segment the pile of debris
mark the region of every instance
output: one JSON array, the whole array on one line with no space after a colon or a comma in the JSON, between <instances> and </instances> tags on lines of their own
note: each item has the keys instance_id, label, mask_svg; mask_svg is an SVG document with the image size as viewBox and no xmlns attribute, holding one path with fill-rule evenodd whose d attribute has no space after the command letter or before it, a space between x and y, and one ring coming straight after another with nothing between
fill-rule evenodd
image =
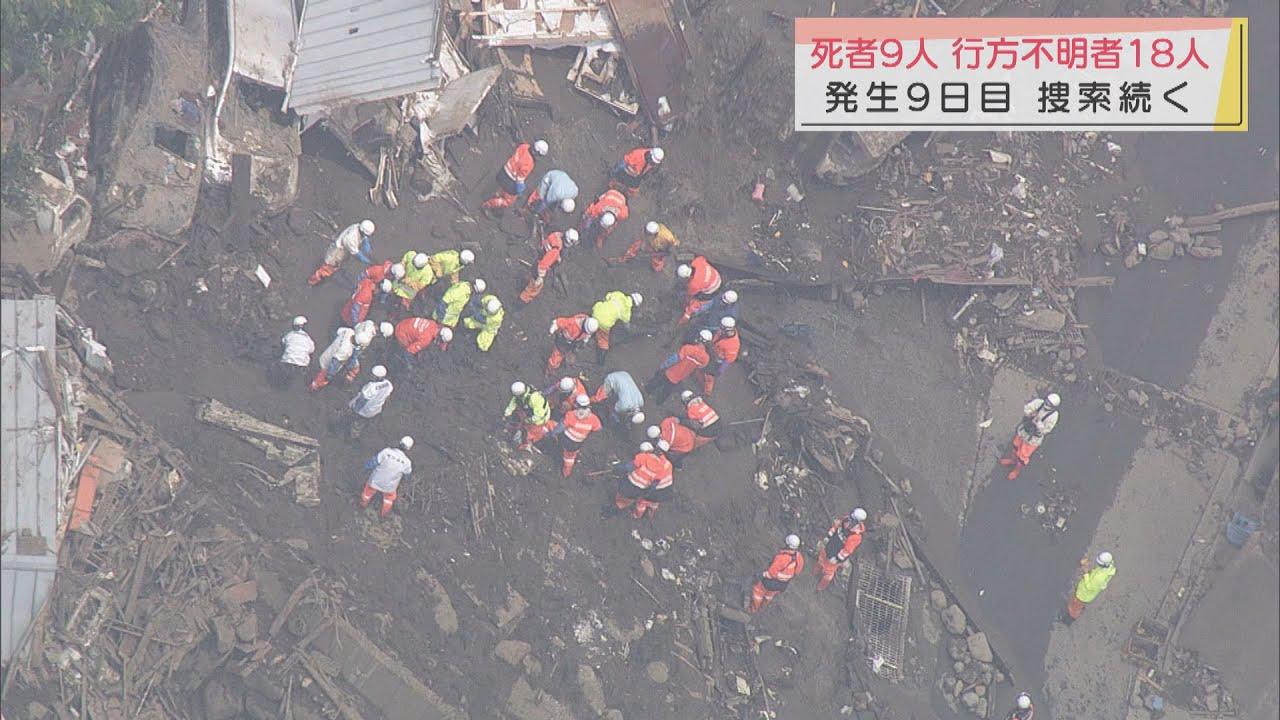
<instances>
[{"instance_id":1,"label":"pile of debris","mask_svg":"<svg viewBox=\"0 0 1280 720\"><path fill-rule=\"evenodd\" d=\"M1223 683L1220 671L1202 661L1194 651L1173 647L1169 671L1164 676L1163 683L1143 683L1154 685L1162 692L1164 702L1186 709L1197 715L1202 714L1216 718L1229 718L1237 716L1237 707L1234 699Z\"/></svg>"},{"instance_id":2,"label":"pile of debris","mask_svg":"<svg viewBox=\"0 0 1280 720\"><path fill-rule=\"evenodd\" d=\"M1127 212L1115 206L1107 213L1113 233L1112 238L1098 247L1100 253L1110 256L1123 256L1123 263L1126 268L1132 269L1147 259L1159 261L1169 261L1176 257L1186 256L1198 259L1210 259L1220 257L1224 250L1218 235L1222 229L1222 223L1232 220L1276 211L1280 206L1280 201L1271 201L1226 209L1219 205L1213 213L1192 217L1172 216L1165 219L1166 229L1151 230L1144 240L1135 237Z\"/></svg>"}]
</instances>

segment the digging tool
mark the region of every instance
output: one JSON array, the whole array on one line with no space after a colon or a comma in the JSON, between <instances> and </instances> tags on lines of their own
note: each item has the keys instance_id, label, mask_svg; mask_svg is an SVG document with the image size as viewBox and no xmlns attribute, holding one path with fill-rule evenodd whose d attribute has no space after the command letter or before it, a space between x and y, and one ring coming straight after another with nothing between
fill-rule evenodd
<instances>
[{"instance_id":1,"label":"digging tool","mask_svg":"<svg viewBox=\"0 0 1280 720\"><path fill-rule=\"evenodd\" d=\"M948 324L953 327L959 324L961 316L975 303L981 294L974 291L955 313L950 316Z\"/></svg>"},{"instance_id":2,"label":"digging tool","mask_svg":"<svg viewBox=\"0 0 1280 720\"><path fill-rule=\"evenodd\" d=\"M380 149L379 162L374 186L369 189L368 194L370 203L376 204L378 196L383 188L383 178L386 166L387 156L387 152L385 148Z\"/></svg>"}]
</instances>

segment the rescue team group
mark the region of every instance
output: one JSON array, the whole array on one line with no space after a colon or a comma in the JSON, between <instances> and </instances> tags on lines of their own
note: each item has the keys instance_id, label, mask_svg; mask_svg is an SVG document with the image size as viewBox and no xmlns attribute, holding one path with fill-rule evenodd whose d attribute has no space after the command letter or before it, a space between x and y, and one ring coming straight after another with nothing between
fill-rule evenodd
<instances>
[{"instance_id":1,"label":"rescue team group","mask_svg":"<svg viewBox=\"0 0 1280 720\"><path fill-rule=\"evenodd\" d=\"M683 311L675 323L685 331L680 345L642 386L625 370L610 371L593 393L576 376L566 375L540 389L519 379L511 384L504 425L519 449L560 450L562 476L568 478L588 437L603 427L596 408L624 435L645 425L645 397L660 408L678 389L683 411L650 425L630 462L621 465L609 514L629 510L635 519L651 515L673 495L674 472L688 454L715 440L724 424L709 402L718 378L740 355L738 295L705 256L698 255L675 270L685 285ZM459 329L472 334L478 352L489 351L506 317L503 303L481 278L463 279L463 272L476 260L473 249L450 249L430 254L412 249L396 260L374 261L371 242L377 228L371 220L361 220L339 232L308 281L313 286L334 275L350 256L362 263L333 340L319 355L314 375L309 370L316 347L306 329L307 319L299 315L282 339L283 354L269 372L273 385L286 390L298 376L311 375L310 390L319 391L337 377L350 384L360 375L362 357L379 337L386 341L385 363L372 366L369 380L349 402L348 428L379 415L393 390L387 365L399 372L412 368L418 355L432 347L445 351ZM545 171L532 191L524 195L538 159L549 155L548 142L520 143L496 175L497 191L481 207L493 216L512 208L538 225L540 243L520 303L535 301L567 250L584 243L602 252L609 237L629 216L628 201L665 159L661 147L638 147L626 153L609 175L607 188L574 220L579 188L564 170ZM640 293L614 290L582 312L552 319L547 331L551 341L544 374L551 379L581 351L594 344L597 364L604 365L615 329L626 330L644 299ZM1060 397L1052 392L1027 404L1007 455L1000 460L1014 481L1058 420ZM381 516L391 513L399 484L411 473L413 438L405 435L396 447L385 447L365 464L370 473L359 500L363 508L381 493ZM867 511L856 508L836 520L819 544L815 572L821 592L859 547L865 530ZM749 611L759 612L804 570L805 561L799 537L791 533L752 587ZM665 224L649 220L641 233L613 263L627 263L645 253L652 272L661 273L680 241ZM1064 618L1072 621L1100 594L1116 571L1111 554L1104 551L1078 581ZM1019 695L1012 719L1030 720L1033 711L1028 694ZM389 319L376 323L368 318L375 306Z\"/></svg>"}]
</instances>

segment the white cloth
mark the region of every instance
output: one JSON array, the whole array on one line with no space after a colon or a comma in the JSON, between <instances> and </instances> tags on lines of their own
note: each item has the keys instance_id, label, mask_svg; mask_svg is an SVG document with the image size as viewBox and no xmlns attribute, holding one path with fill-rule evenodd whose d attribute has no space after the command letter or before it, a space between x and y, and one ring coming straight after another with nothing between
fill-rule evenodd
<instances>
[{"instance_id":1,"label":"white cloth","mask_svg":"<svg viewBox=\"0 0 1280 720\"><path fill-rule=\"evenodd\" d=\"M401 449L388 447L379 452L376 458L378 463L371 473L368 482L371 487L380 492L387 493L392 493L396 491L401 480L412 472L412 463L405 453Z\"/></svg>"},{"instance_id":2,"label":"white cloth","mask_svg":"<svg viewBox=\"0 0 1280 720\"><path fill-rule=\"evenodd\" d=\"M334 247L339 248L348 254L354 255L360 252L362 244L364 238L359 228L359 223L348 226L334 239Z\"/></svg>"},{"instance_id":3,"label":"white cloth","mask_svg":"<svg viewBox=\"0 0 1280 720\"><path fill-rule=\"evenodd\" d=\"M379 415L393 390L393 385L388 379L372 380L365 384L349 404L350 409L358 415L365 418L372 418Z\"/></svg>"},{"instance_id":4,"label":"white cloth","mask_svg":"<svg viewBox=\"0 0 1280 720\"><path fill-rule=\"evenodd\" d=\"M642 392L629 372L619 370L608 374L604 379L603 383L609 395L616 398L614 409L615 414L624 415L633 413L641 408L644 404Z\"/></svg>"},{"instance_id":5,"label":"white cloth","mask_svg":"<svg viewBox=\"0 0 1280 720\"><path fill-rule=\"evenodd\" d=\"M363 348L368 347L373 340L377 333L377 324L370 320L366 320L354 326L354 342Z\"/></svg>"},{"instance_id":6,"label":"white cloth","mask_svg":"<svg viewBox=\"0 0 1280 720\"><path fill-rule=\"evenodd\" d=\"M1024 415L1029 418L1037 430L1041 439L1055 428L1059 418L1059 413L1057 409L1044 407L1045 400L1041 398L1036 398L1024 405Z\"/></svg>"},{"instance_id":7,"label":"white cloth","mask_svg":"<svg viewBox=\"0 0 1280 720\"><path fill-rule=\"evenodd\" d=\"M280 361L287 364L304 367L310 364L311 357L315 350L315 343L305 330L296 329L288 332L282 337L283 351Z\"/></svg>"},{"instance_id":8,"label":"white cloth","mask_svg":"<svg viewBox=\"0 0 1280 720\"><path fill-rule=\"evenodd\" d=\"M323 369L327 368L333 360L344 362L352 356L355 348L354 338L355 332L351 328L341 327L335 332L334 340L322 353L319 358L319 367Z\"/></svg>"}]
</instances>

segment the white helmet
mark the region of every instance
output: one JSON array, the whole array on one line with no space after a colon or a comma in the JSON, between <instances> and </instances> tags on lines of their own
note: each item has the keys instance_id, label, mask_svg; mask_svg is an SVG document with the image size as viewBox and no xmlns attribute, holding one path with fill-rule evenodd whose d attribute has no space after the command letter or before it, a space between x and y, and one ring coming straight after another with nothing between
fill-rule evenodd
<instances>
[{"instance_id":1,"label":"white helmet","mask_svg":"<svg viewBox=\"0 0 1280 720\"><path fill-rule=\"evenodd\" d=\"M605 212L600 218L599 222L602 227L607 228L611 227L616 223L616 218L612 212Z\"/></svg>"},{"instance_id":2,"label":"white helmet","mask_svg":"<svg viewBox=\"0 0 1280 720\"><path fill-rule=\"evenodd\" d=\"M401 448L405 450L408 450L412 448L414 444L414 439L410 436L406 435L401 438L399 443Z\"/></svg>"},{"instance_id":3,"label":"white helmet","mask_svg":"<svg viewBox=\"0 0 1280 720\"><path fill-rule=\"evenodd\" d=\"M655 164L660 164L664 159L665 155L664 150L660 147L652 147L649 152L650 157Z\"/></svg>"},{"instance_id":4,"label":"white helmet","mask_svg":"<svg viewBox=\"0 0 1280 720\"><path fill-rule=\"evenodd\" d=\"M477 278L472 281L472 287L474 292L484 293L487 289L487 284L483 279Z\"/></svg>"},{"instance_id":5,"label":"white helmet","mask_svg":"<svg viewBox=\"0 0 1280 720\"><path fill-rule=\"evenodd\" d=\"M632 415L631 419L632 425L639 425L645 422L646 418L645 413L638 411Z\"/></svg>"},{"instance_id":6,"label":"white helmet","mask_svg":"<svg viewBox=\"0 0 1280 720\"><path fill-rule=\"evenodd\" d=\"M558 384L558 388L563 392L569 392L573 390L575 386L575 381L572 377L566 376L561 378Z\"/></svg>"},{"instance_id":7,"label":"white helmet","mask_svg":"<svg viewBox=\"0 0 1280 720\"><path fill-rule=\"evenodd\" d=\"M785 538L786 547L792 550L797 550L800 546L800 538L794 534L788 534Z\"/></svg>"},{"instance_id":8,"label":"white helmet","mask_svg":"<svg viewBox=\"0 0 1280 720\"><path fill-rule=\"evenodd\" d=\"M690 265L686 264L680 264L677 268L677 276L683 279L689 279L692 275L692 269Z\"/></svg>"},{"instance_id":9,"label":"white helmet","mask_svg":"<svg viewBox=\"0 0 1280 720\"><path fill-rule=\"evenodd\" d=\"M1096 558L1096 562L1099 566L1108 567L1113 564L1113 558L1112 553L1103 550Z\"/></svg>"},{"instance_id":10,"label":"white helmet","mask_svg":"<svg viewBox=\"0 0 1280 720\"><path fill-rule=\"evenodd\" d=\"M451 342L453 338L453 332L451 328L447 327L443 327L439 332L439 337L442 342L445 343Z\"/></svg>"},{"instance_id":11,"label":"white helmet","mask_svg":"<svg viewBox=\"0 0 1280 720\"><path fill-rule=\"evenodd\" d=\"M463 249L459 255L460 260L463 265L468 265L475 261L475 253L469 249Z\"/></svg>"},{"instance_id":12,"label":"white helmet","mask_svg":"<svg viewBox=\"0 0 1280 720\"><path fill-rule=\"evenodd\" d=\"M638 307L643 304L644 299L642 294L638 292L634 292L629 295L631 300L634 307Z\"/></svg>"},{"instance_id":13,"label":"white helmet","mask_svg":"<svg viewBox=\"0 0 1280 720\"><path fill-rule=\"evenodd\" d=\"M373 221L366 219L359 222L359 231L366 236L374 235L376 227Z\"/></svg>"},{"instance_id":14,"label":"white helmet","mask_svg":"<svg viewBox=\"0 0 1280 720\"><path fill-rule=\"evenodd\" d=\"M566 213L571 213L575 211L576 207L576 203L574 198L566 198L560 201L559 208ZM572 231L576 234L576 231Z\"/></svg>"},{"instance_id":15,"label":"white helmet","mask_svg":"<svg viewBox=\"0 0 1280 720\"><path fill-rule=\"evenodd\" d=\"M1030 709L1032 705L1031 697L1025 692L1019 694L1016 699L1016 705L1018 709L1023 710Z\"/></svg>"},{"instance_id":16,"label":"white helmet","mask_svg":"<svg viewBox=\"0 0 1280 720\"><path fill-rule=\"evenodd\" d=\"M379 289L384 293L392 291L392 284L391 280L387 279L383 279L379 284Z\"/></svg>"},{"instance_id":17,"label":"white helmet","mask_svg":"<svg viewBox=\"0 0 1280 720\"><path fill-rule=\"evenodd\" d=\"M692 400L695 396L692 390L687 390L687 389L681 392L680 397L681 401L687 404L688 402Z\"/></svg>"},{"instance_id":18,"label":"white helmet","mask_svg":"<svg viewBox=\"0 0 1280 720\"><path fill-rule=\"evenodd\" d=\"M656 439L660 436L661 432L659 426L655 425L651 425L646 428L646 436L651 439Z\"/></svg>"},{"instance_id":19,"label":"white helmet","mask_svg":"<svg viewBox=\"0 0 1280 720\"><path fill-rule=\"evenodd\" d=\"M639 450L642 452L651 452L654 450L654 446L650 443L646 441L647 442L642 442L639 446Z\"/></svg>"},{"instance_id":20,"label":"white helmet","mask_svg":"<svg viewBox=\"0 0 1280 720\"><path fill-rule=\"evenodd\" d=\"M375 378L385 378L387 374L387 370L385 366L381 365L377 365L372 368L371 373Z\"/></svg>"},{"instance_id":21,"label":"white helmet","mask_svg":"<svg viewBox=\"0 0 1280 720\"><path fill-rule=\"evenodd\" d=\"M426 267L429 257L424 253L419 252L415 254L412 260L414 267L420 269Z\"/></svg>"},{"instance_id":22,"label":"white helmet","mask_svg":"<svg viewBox=\"0 0 1280 720\"><path fill-rule=\"evenodd\" d=\"M496 298L490 298L485 306L485 311L491 315L495 314L501 310L502 306L500 300Z\"/></svg>"},{"instance_id":23,"label":"white helmet","mask_svg":"<svg viewBox=\"0 0 1280 720\"><path fill-rule=\"evenodd\" d=\"M737 302L738 298L738 293L733 290L726 290L722 295L723 301L727 304L732 304Z\"/></svg>"},{"instance_id":24,"label":"white helmet","mask_svg":"<svg viewBox=\"0 0 1280 720\"><path fill-rule=\"evenodd\" d=\"M595 333L599 328L599 321L593 317L588 317L584 322L584 330L588 333Z\"/></svg>"},{"instance_id":25,"label":"white helmet","mask_svg":"<svg viewBox=\"0 0 1280 720\"><path fill-rule=\"evenodd\" d=\"M585 394L579 394L575 399L575 403L577 407L581 408L585 408L589 407L591 403L589 397Z\"/></svg>"},{"instance_id":26,"label":"white helmet","mask_svg":"<svg viewBox=\"0 0 1280 720\"><path fill-rule=\"evenodd\" d=\"M658 223L655 221L649 221L645 227L645 232L650 235L655 235L658 233L659 227Z\"/></svg>"},{"instance_id":27,"label":"white helmet","mask_svg":"<svg viewBox=\"0 0 1280 720\"><path fill-rule=\"evenodd\" d=\"M856 522L865 522L868 516L866 510L860 507L855 507L849 516Z\"/></svg>"},{"instance_id":28,"label":"white helmet","mask_svg":"<svg viewBox=\"0 0 1280 720\"><path fill-rule=\"evenodd\" d=\"M394 326L389 322L383 321L379 326L379 331L384 338L391 337L394 333Z\"/></svg>"},{"instance_id":29,"label":"white helmet","mask_svg":"<svg viewBox=\"0 0 1280 720\"><path fill-rule=\"evenodd\" d=\"M572 227L565 231L564 237L567 243L572 246L577 244L579 240L579 234L577 230ZM571 203L572 203L572 199L565 201Z\"/></svg>"},{"instance_id":30,"label":"white helmet","mask_svg":"<svg viewBox=\"0 0 1280 720\"><path fill-rule=\"evenodd\" d=\"M293 327L300 328L306 325L308 321L305 316L300 315L294 317L292 323Z\"/></svg>"},{"instance_id":31,"label":"white helmet","mask_svg":"<svg viewBox=\"0 0 1280 720\"><path fill-rule=\"evenodd\" d=\"M532 152L540 156L546 156L549 151L549 145L545 140L539 139L532 144Z\"/></svg>"},{"instance_id":32,"label":"white helmet","mask_svg":"<svg viewBox=\"0 0 1280 720\"><path fill-rule=\"evenodd\" d=\"M391 266L390 270L392 278L397 279L403 278L406 272L405 266L401 263L396 263Z\"/></svg>"},{"instance_id":33,"label":"white helmet","mask_svg":"<svg viewBox=\"0 0 1280 720\"><path fill-rule=\"evenodd\" d=\"M659 439L656 444L657 449L662 452L666 452L670 450L670 444L664 439Z\"/></svg>"},{"instance_id":34,"label":"white helmet","mask_svg":"<svg viewBox=\"0 0 1280 720\"><path fill-rule=\"evenodd\" d=\"M514 381L510 387L510 393L514 396L521 396L526 392L527 386L522 381Z\"/></svg>"},{"instance_id":35,"label":"white helmet","mask_svg":"<svg viewBox=\"0 0 1280 720\"><path fill-rule=\"evenodd\" d=\"M736 319L730 316L727 316L720 319L720 326L725 329L736 329Z\"/></svg>"},{"instance_id":36,"label":"white helmet","mask_svg":"<svg viewBox=\"0 0 1280 720\"><path fill-rule=\"evenodd\" d=\"M553 320L549 328L549 334L554 335L557 333L558 329L556 322Z\"/></svg>"},{"instance_id":37,"label":"white helmet","mask_svg":"<svg viewBox=\"0 0 1280 720\"><path fill-rule=\"evenodd\" d=\"M1045 399L1045 404L1053 408L1057 408L1060 404L1061 400L1060 396L1056 393L1049 393Z\"/></svg>"},{"instance_id":38,"label":"white helmet","mask_svg":"<svg viewBox=\"0 0 1280 720\"><path fill-rule=\"evenodd\" d=\"M710 342L713 340L713 336L710 330L704 329L699 332L699 340L703 342Z\"/></svg>"}]
</instances>

